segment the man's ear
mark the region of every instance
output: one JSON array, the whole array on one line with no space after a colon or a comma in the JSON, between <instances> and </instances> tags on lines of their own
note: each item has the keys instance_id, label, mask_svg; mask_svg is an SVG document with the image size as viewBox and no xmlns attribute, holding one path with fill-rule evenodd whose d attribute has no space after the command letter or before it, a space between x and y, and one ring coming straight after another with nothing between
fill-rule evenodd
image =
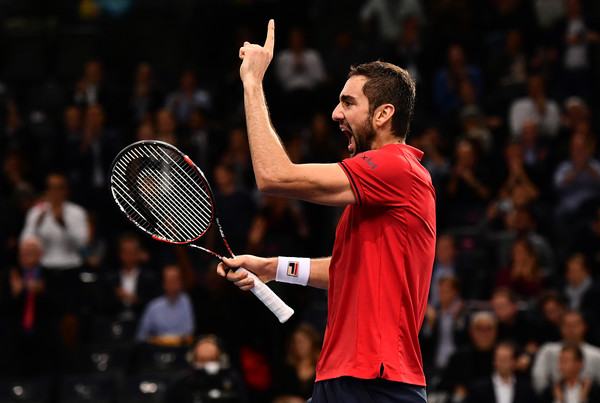
<instances>
[{"instance_id":1,"label":"man's ear","mask_svg":"<svg viewBox=\"0 0 600 403\"><path fill-rule=\"evenodd\" d=\"M376 109L374 113L374 122L375 126L381 128L387 124L391 124L391 119L395 111L394 105L390 104L383 104Z\"/></svg>"}]
</instances>

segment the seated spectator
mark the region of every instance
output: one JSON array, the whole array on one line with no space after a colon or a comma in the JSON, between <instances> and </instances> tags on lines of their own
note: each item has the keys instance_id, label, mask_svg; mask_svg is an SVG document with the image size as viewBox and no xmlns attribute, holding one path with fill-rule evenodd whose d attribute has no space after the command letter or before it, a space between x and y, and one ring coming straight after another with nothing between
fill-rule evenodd
<instances>
[{"instance_id":1,"label":"seated spectator","mask_svg":"<svg viewBox=\"0 0 600 403\"><path fill-rule=\"evenodd\" d=\"M553 100L547 97L545 85L543 78L539 75L530 75L527 80L527 87L528 95L512 102L509 111L509 124L512 135L515 137L521 136L521 130L525 121L531 121L537 123L541 135L552 138L556 136L560 128L560 109L557 103Z\"/></svg>"},{"instance_id":2,"label":"seated spectator","mask_svg":"<svg viewBox=\"0 0 600 403\"><path fill-rule=\"evenodd\" d=\"M512 204L504 204L500 203L488 210L488 216L492 208L499 210L505 209L502 222L503 227L495 231L491 231L488 235L489 243L495 251L495 258L500 268L510 266L511 258L511 248L518 239L526 239L532 246L538 259L543 277L551 277L556 271L555 253L548 238L540 233L537 228L537 222L533 215L531 208L525 207L518 207L519 203L515 194Z\"/></svg>"},{"instance_id":3,"label":"seated spectator","mask_svg":"<svg viewBox=\"0 0 600 403\"><path fill-rule=\"evenodd\" d=\"M436 72L434 80L434 97L440 114L444 117L448 117L451 113L456 112L461 105L460 94L460 89L462 81L470 81L474 87L477 98L480 98L483 90L483 77L480 69L477 65L467 63L465 52L462 46L458 44L452 44L447 49L447 58L446 65Z\"/></svg>"},{"instance_id":4,"label":"seated spectator","mask_svg":"<svg viewBox=\"0 0 600 403\"><path fill-rule=\"evenodd\" d=\"M0 302L6 311L8 320L4 332L5 344L11 347L6 351L7 355L0 365L0 370L7 370L11 376L38 375L48 369L51 347L53 341L54 334L49 332L51 328L51 318L49 314L49 302L46 291L46 270L40 263L43 253L43 246L40 240L34 236L30 235L25 237L20 241L18 249L18 267L13 267L6 272L0 282Z\"/></svg>"},{"instance_id":5,"label":"seated spectator","mask_svg":"<svg viewBox=\"0 0 600 403\"><path fill-rule=\"evenodd\" d=\"M576 230L573 237L570 242L569 253L580 253L584 254L591 268L594 277L598 277L600 273L600 251L598 247L600 244L600 207L598 207L582 225L581 227Z\"/></svg>"},{"instance_id":6,"label":"seated spectator","mask_svg":"<svg viewBox=\"0 0 600 403\"><path fill-rule=\"evenodd\" d=\"M477 223L483 215L486 203L489 199L491 192L489 187L490 179L488 174L479 159L480 157L477 148L473 142L465 140L460 140L455 147L455 154L456 158L445 188L445 198L448 202L449 206L448 214L454 218L450 225L472 225Z\"/></svg>"},{"instance_id":7,"label":"seated spectator","mask_svg":"<svg viewBox=\"0 0 600 403\"><path fill-rule=\"evenodd\" d=\"M561 73L559 77L560 88L563 99L570 95L576 95L586 99L590 99L590 88L592 84L592 78L590 74L593 63L593 54L591 46L600 42L600 35L594 28L592 23L586 14L580 0L565 0L565 17L556 22L554 30L553 44L558 44L561 62Z\"/></svg>"},{"instance_id":8,"label":"seated spectator","mask_svg":"<svg viewBox=\"0 0 600 403\"><path fill-rule=\"evenodd\" d=\"M466 398L468 392L468 388L474 380L478 378L492 375L493 370L492 363L497 334L497 323L494 317L491 313L484 311L478 311L472 315L469 327L470 342L467 346L460 349L452 355L446 368L443 373L439 388L448 393L452 401L461 401Z\"/></svg>"},{"instance_id":9,"label":"seated spectator","mask_svg":"<svg viewBox=\"0 0 600 403\"><path fill-rule=\"evenodd\" d=\"M527 403L531 403L535 401L536 397L530 382L527 378L517 376L515 372L517 365L517 347L511 343L507 342L501 342L494 348L493 367L493 375L474 381L469 388L467 402L478 403L488 402Z\"/></svg>"},{"instance_id":10,"label":"seated spectator","mask_svg":"<svg viewBox=\"0 0 600 403\"><path fill-rule=\"evenodd\" d=\"M306 43L305 32L301 27L295 27L290 30L288 36L288 46L277 54L274 61L275 73L280 87L284 95L283 102L288 110L283 117L289 120L309 119L314 109L316 99L314 96L322 87L326 78L325 66L320 51L308 47Z\"/></svg>"},{"instance_id":11,"label":"seated spectator","mask_svg":"<svg viewBox=\"0 0 600 403\"><path fill-rule=\"evenodd\" d=\"M129 109L133 121L136 125L141 123L147 121L148 117L158 109L162 94L159 90L156 82L153 77L153 68L148 62L141 62L136 68L132 85L130 92Z\"/></svg>"},{"instance_id":12,"label":"seated spectator","mask_svg":"<svg viewBox=\"0 0 600 403\"><path fill-rule=\"evenodd\" d=\"M225 350L220 339L215 334L207 334L199 337L189 351L187 359L191 369L176 375L168 388L166 402L171 403L181 403L201 401L219 400L217 401L246 403L248 401L244 385L240 375L231 365L229 355Z\"/></svg>"},{"instance_id":13,"label":"seated spectator","mask_svg":"<svg viewBox=\"0 0 600 403\"><path fill-rule=\"evenodd\" d=\"M600 402L600 388L597 381L591 377L583 375L584 357L582 350L579 346L572 344L566 344L561 349L558 359L559 379L544 390L539 401L542 403L556 403L560 402L577 403L585 403Z\"/></svg>"},{"instance_id":14,"label":"seated spectator","mask_svg":"<svg viewBox=\"0 0 600 403\"><path fill-rule=\"evenodd\" d=\"M189 296L183 291L182 276L180 267L172 265L163 268L163 285L164 295L151 300L146 307L140 320L136 334L136 341L167 346L191 345L195 327L193 309Z\"/></svg>"},{"instance_id":15,"label":"seated spectator","mask_svg":"<svg viewBox=\"0 0 600 403\"><path fill-rule=\"evenodd\" d=\"M284 367L279 371L275 377L275 397L271 403L303 403L312 396L313 387L316 376L316 365L320 351L321 337L313 326L307 323L300 323L289 337L286 348L286 361Z\"/></svg>"},{"instance_id":16,"label":"seated spectator","mask_svg":"<svg viewBox=\"0 0 600 403\"><path fill-rule=\"evenodd\" d=\"M438 237L436 244L436 250L429 295L429 304L435 308L439 308L439 297L438 288L440 280L446 277L458 277L456 265L457 250L456 241L452 235L446 234Z\"/></svg>"},{"instance_id":17,"label":"seated spectator","mask_svg":"<svg viewBox=\"0 0 600 403\"><path fill-rule=\"evenodd\" d=\"M444 139L438 127L433 125L426 128L423 132L421 136L417 137L409 136L408 141L414 146L424 151L424 155L422 159L422 163L430 173L434 187L436 191L437 207L440 208L440 198L444 196L443 185L451 169L451 165L448 157L444 153L443 149L444 143Z\"/></svg>"},{"instance_id":18,"label":"seated spectator","mask_svg":"<svg viewBox=\"0 0 600 403\"><path fill-rule=\"evenodd\" d=\"M598 306L600 306L600 291L591 274L590 268L587 263L584 255L580 254L575 254L570 256L566 263L565 278L565 282L563 290L562 290L568 305L569 310L579 311L586 315L589 319L593 321L594 329L598 324Z\"/></svg>"},{"instance_id":19,"label":"seated spectator","mask_svg":"<svg viewBox=\"0 0 600 403\"><path fill-rule=\"evenodd\" d=\"M437 290L438 294L438 303L435 307L429 304L426 311L425 318L420 334L420 338L425 372L431 384L436 384L439 380L439 376L447 366L450 358L463 343L465 337L466 323L465 302L460 295L460 286L457 278L450 274L439 279Z\"/></svg>"},{"instance_id":20,"label":"seated spectator","mask_svg":"<svg viewBox=\"0 0 600 403\"><path fill-rule=\"evenodd\" d=\"M538 347L543 344L549 342L555 342L560 341L562 337L560 329L562 317L567 311L567 307L566 302L561 293L553 289L550 289L543 292L540 297L533 317L532 325L533 329L532 334Z\"/></svg>"},{"instance_id":21,"label":"seated spectator","mask_svg":"<svg viewBox=\"0 0 600 403\"><path fill-rule=\"evenodd\" d=\"M499 271L495 283L496 287L506 287L512 289L518 297L523 300L530 300L538 295L541 291L543 287L543 277L539 263L539 259L532 244L526 239L520 238L513 243L511 253L511 260L510 264Z\"/></svg>"},{"instance_id":22,"label":"seated spectator","mask_svg":"<svg viewBox=\"0 0 600 403\"><path fill-rule=\"evenodd\" d=\"M172 112L178 124L186 124L189 120L191 111L196 108L201 108L207 110L212 109L212 95L206 90L198 88L196 75L192 69L186 69L182 71L180 79L180 87L166 96L165 108Z\"/></svg>"},{"instance_id":23,"label":"seated spectator","mask_svg":"<svg viewBox=\"0 0 600 403\"><path fill-rule=\"evenodd\" d=\"M582 377L589 377L596 382L600 381L600 348L589 344L584 341L587 330L587 323L581 314L574 311L570 311L563 316L561 322L561 331L562 339L558 342L549 342L542 345L536 355L532 369L532 380L534 388L538 394L542 394L548 387L552 387L556 382L561 382L562 376L559 365L559 359L562 348L566 345L572 344L580 348L583 356L583 367L581 373Z\"/></svg>"},{"instance_id":24,"label":"seated spectator","mask_svg":"<svg viewBox=\"0 0 600 403\"><path fill-rule=\"evenodd\" d=\"M517 347L524 348L531 339L531 329L529 323L529 318L526 312L519 310L519 306L518 301L514 293L509 288L498 288L493 291L491 301L490 300L493 313L497 320L498 326L498 341L508 341L516 344Z\"/></svg>"},{"instance_id":25,"label":"seated spectator","mask_svg":"<svg viewBox=\"0 0 600 403\"><path fill-rule=\"evenodd\" d=\"M102 61L95 59L91 59L86 62L84 66L81 78L76 82L73 95L73 100L77 105L86 107L91 105L98 104L105 105L108 101L108 96L106 86L106 82L104 78L104 67Z\"/></svg>"},{"instance_id":26,"label":"seated spectator","mask_svg":"<svg viewBox=\"0 0 600 403\"><path fill-rule=\"evenodd\" d=\"M105 283L108 289L109 296L108 301L104 303L106 311L122 320L131 320L138 319L148 302L158 294L158 281L152 272L145 268L142 263L147 259L137 236L130 234L126 234L120 237L118 244L118 255L120 266L107 272L105 276Z\"/></svg>"},{"instance_id":27,"label":"seated spectator","mask_svg":"<svg viewBox=\"0 0 600 403\"><path fill-rule=\"evenodd\" d=\"M570 139L569 158L558 165L554 174L554 183L558 199L555 210L556 218L556 230L561 239L567 239L572 230L578 223L584 213L580 210L587 203L597 201L600 196L600 161L594 158L596 143L595 139L589 134L575 131Z\"/></svg>"}]
</instances>

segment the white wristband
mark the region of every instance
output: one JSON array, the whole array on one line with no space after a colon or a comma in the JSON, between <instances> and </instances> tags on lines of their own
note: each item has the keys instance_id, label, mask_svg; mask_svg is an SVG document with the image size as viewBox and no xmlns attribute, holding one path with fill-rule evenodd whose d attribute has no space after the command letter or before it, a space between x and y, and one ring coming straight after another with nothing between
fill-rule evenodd
<instances>
[{"instance_id":1,"label":"white wristband","mask_svg":"<svg viewBox=\"0 0 600 403\"><path fill-rule=\"evenodd\" d=\"M276 281L306 286L308 282L310 274L310 258L303 258L279 256L276 277Z\"/></svg>"}]
</instances>

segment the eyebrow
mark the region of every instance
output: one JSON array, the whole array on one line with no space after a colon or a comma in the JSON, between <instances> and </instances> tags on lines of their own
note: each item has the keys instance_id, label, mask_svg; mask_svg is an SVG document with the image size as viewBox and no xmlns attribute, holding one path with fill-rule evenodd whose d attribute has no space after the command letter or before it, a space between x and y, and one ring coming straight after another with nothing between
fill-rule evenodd
<instances>
[{"instance_id":1,"label":"eyebrow","mask_svg":"<svg viewBox=\"0 0 600 403\"><path fill-rule=\"evenodd\" d=\"M351 102L355 102L356 100L353 96L347 95L342 95L341 94L340 99L342 102L346 102L350 101Z\"/></svg>"}]
</instances>

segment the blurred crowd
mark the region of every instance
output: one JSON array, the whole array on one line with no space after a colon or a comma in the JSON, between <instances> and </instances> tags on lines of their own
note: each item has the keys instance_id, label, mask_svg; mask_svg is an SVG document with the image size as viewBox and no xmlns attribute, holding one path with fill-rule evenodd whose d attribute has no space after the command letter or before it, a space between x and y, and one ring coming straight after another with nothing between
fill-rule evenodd
<instances>
[{"instance_id":1,"label":"blurred crowd","mask_svg":"<svg viewBox=\"0 0 600 403\"><path fill-rule=\"evenodd\" d=\"M423 359L431 402L483 402L499 396L514 402L600 402L600 156L597 146L600 121L600 14L600 3L590 0L356 0L340 2L228 1L224 2L101 0L42 2L3 1L0 82L0 400L72 401L88 398L109 402L148 398L178 402L195 401L299 403L310 397L321 340L326 322L326 292L281 284L270 284L297 313L282 326L256 299L215 275L216 260L189 248L158 243L137 231L113 204L106 181L112 160L123 146L142 139L164 140L182 149L209 177L228 241L235 253L321 257L330 254L340 209L264 195L256 190L245 128L238 50L244 41L262 43L268 17L277 19L275 56L264 83L273 123L294 162L335 162L347 157L346 138L329 118L351 65L379 59L407 68L417 84L417 103L408 143L426 152L422 162L431 173L437 196L438 240L428 308L421 333ZM223 252L219 234L210 233L200 241L210 249Z\"/></svg>"}]
</instances>

